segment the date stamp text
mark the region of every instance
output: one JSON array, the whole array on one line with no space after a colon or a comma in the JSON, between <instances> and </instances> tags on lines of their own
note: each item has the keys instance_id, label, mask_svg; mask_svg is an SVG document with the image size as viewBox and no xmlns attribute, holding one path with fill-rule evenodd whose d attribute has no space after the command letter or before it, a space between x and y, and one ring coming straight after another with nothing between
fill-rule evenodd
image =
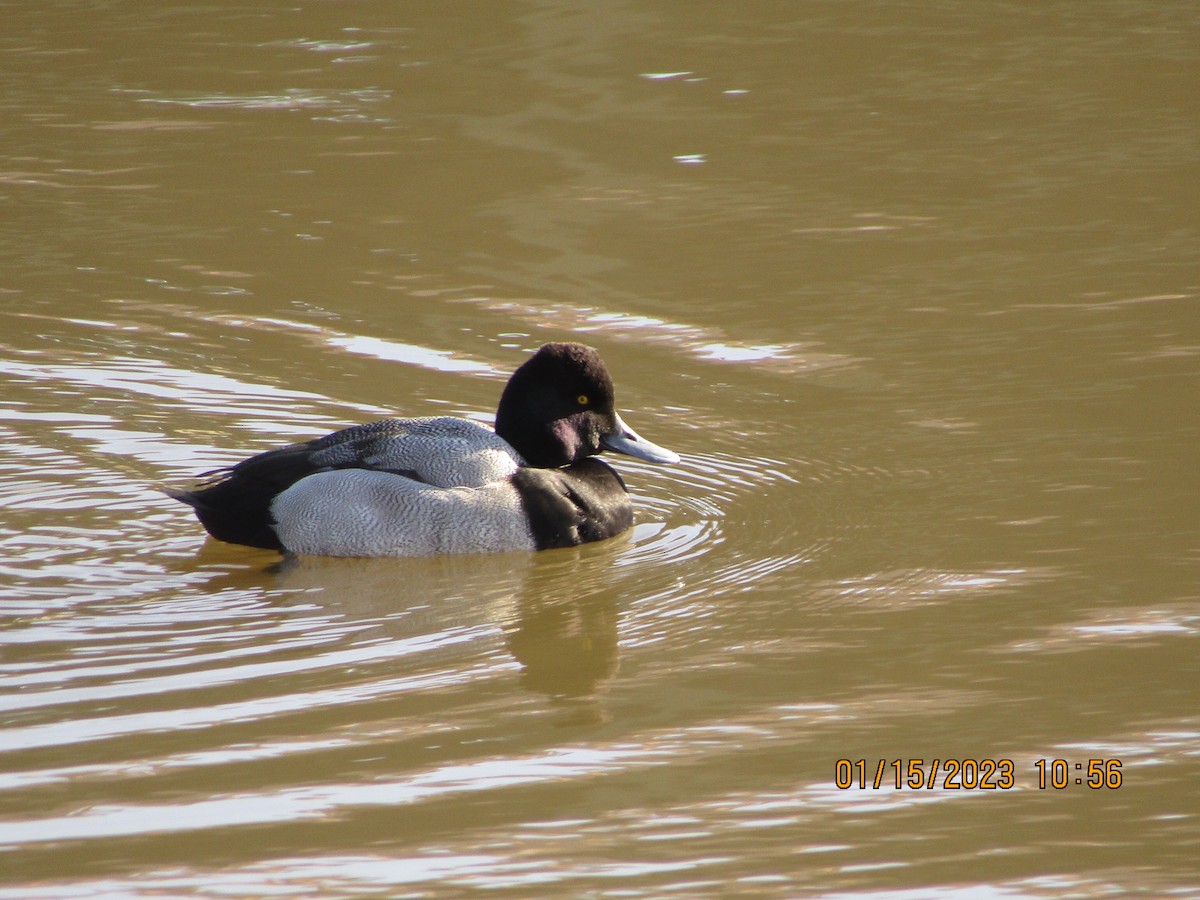
<instances>
[{"instance_id":1,"label":"date stamp text","mask_svg":"<svg viewBox=\"0 0 1200 900\"><path fill-rule=\"evenodd\" d=\"M1008 790L1018 786L1017 768L1012 759L936 758L913 758L892 760L838 759L835 765L835 786L842 790L855 789L865 790L886 788L920 790ZM1032 763L1030 775L1036 776L1036 787L1040 790L1061 790L1071 787L1082 787L1094 790L1113 790L1121 787L1123 779L1120 759L1091 759L1076 761L1061 759L1039 759Z\"/></svg>"}]
</instances>

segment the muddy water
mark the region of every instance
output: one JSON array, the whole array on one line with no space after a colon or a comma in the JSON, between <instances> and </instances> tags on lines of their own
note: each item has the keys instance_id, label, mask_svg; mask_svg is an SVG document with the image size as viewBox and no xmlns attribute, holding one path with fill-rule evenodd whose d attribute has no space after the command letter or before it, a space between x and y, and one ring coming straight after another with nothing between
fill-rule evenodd
<instances>
[{"instance_id":1,"label":"muddy water","mask_svg":"<svg viewBox=\"0 0 1200 900\"><path fill-rule=\"evenodd\" d=\"M1198 895L1197 832L1200 307L1196 13L1190 3L918 4L394 4L375 1L295 7L27 4L5 11L0 53L0 897L535 895L999 896ZM432 560L305 560L207 542L189 512L157 491L261 449L386 414L490 417L507 373L548 339L587 340L609 361L628 422L684 459L671 469L619 459L639 516L630 535L575 551Z\"/></svg>"}]
</instances>

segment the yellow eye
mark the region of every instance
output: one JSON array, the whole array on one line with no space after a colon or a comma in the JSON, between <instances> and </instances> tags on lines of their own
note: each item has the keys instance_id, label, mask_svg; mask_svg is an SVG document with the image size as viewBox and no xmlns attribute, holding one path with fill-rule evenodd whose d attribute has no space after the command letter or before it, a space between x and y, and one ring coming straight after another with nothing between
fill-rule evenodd
<instances>
[{"instance_id":1,"label":"yellow eye","mask_svg":"<svg viewBox=\"0 0 1200 900\"><path fill-rule=\"evenodd\" d=\"M586 406L589 404L590 400L589 396L585 394L580 394L576 399L578 404L582 406Z\"/></svg>"}]
</instances>

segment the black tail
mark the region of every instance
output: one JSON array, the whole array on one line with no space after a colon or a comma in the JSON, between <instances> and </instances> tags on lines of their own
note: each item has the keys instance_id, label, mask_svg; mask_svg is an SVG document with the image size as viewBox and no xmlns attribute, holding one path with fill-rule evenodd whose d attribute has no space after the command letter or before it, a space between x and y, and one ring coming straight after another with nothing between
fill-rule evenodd
<instances>
[{"instance_id":1,"label":"black tail","mask_svg":"<svg viewBox=\"0 0 1200 900\"><path fill-rule=\"evenodd\" d=\"M384 420L376 423L348 428L324 437L263 452L231 467L206 474L198 487L190 490L166 490L168 495L192 507L207 532L219 540L267 549L284 550L274 529L275 520L270 510L275 497L302 479L314 473L342 468L363 468L389 472L419 481L423 478L416 471L394 468L377 469L370 464L373 443L403 433L409 426L401 420Z\"/></svg>"},{"instance_id":2,"label":"black tail","mask_svg":"<svg viewBox=\"0 0 1200 900\"><path fill-rule=\"evenodd\" d=\"M202 525L211 536L222 541L267 549L282 550L282 546L273 528L274 521L270 513L270 502L274 494L268 496L252 490L246 490L247 485L229 469L215 480L194 490L165 490L169 496L192 507Z\"/></svg>"},{"instance_id":3,"label":"black tail","mask_svg":"<svg viewBox=\"0 0 1200 900\"><path fill-rule=\"evenodd\" d=\"M280 448L256 455L230 468L207 474L199 487L189 490L167 490L168 495L192 507L201 523L211 536L223 541L267 549L284 550L273 528L275 521L271 513L271 504L275 497L301 479L326 467L314 465L309 459L314 441Z\"/></svg>"}]
</instances>

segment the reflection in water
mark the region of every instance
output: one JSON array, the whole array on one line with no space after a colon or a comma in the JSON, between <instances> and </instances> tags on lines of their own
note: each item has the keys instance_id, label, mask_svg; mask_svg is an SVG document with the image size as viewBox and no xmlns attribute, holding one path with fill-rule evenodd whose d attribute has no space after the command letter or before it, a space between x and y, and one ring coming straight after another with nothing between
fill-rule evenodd
<instances>
[{"instance_id":1,"label":"reflection in water","mask_svg":"<svg viewBox=\"0 0 1200 900\"><path fill-rule=\"evenodd\" d=\"M445 641L453 634L503 633L505 646L521 667L521 683L528 690L554 699L594 697L617 671L619 594L614 585L614 563L629 543L627 534L596 546L543 552L481 555L463 558L445 557L352 560L290 557L274 567L278 584L292 596L301 596L357 623L375 622L357 641L375 634L380 641L410 640L413 635L439 633ZM590 705L572 707L570 722L599 721L603 714Z\"/></svg>"},{"instance_id":2,"label":"reflection in water","mask_svg":"<svg viewBox=\"0 0 1200 900\"><path fill-rule=\"evenodd\" d=\"M507 646L523 667L523 684L530 689L556 697L591 696L616 673L618 665L618 618L616 600L609 594L600 592L561 600L546 600L540 591L521 601L517 619L507 629Z\"/></svg>"},{"instance_id":3,"label":"reflection in water","mask_svg":"<svg viewBox=\"0 0 1200 900\"><path fill-rule=\"evenodd\" d=\"M601 698L605 686L615 675L619 666L619 619L621 608L630 598L621 598L619 587L611 584L617 574L612 563L629 539L626 535L599 547L591 559L585 559L579 548L553 552L555 559L538 566L505 625L506 646L522 667L522 687L547 696L566 711L560 725L598 724L609 719Z\"/></svg>"},{"instance_id":4,"label":"reflection in water","mask_svg":"<svg viewBox=\"0 0 1200 900\"><path fill-rule=\"evenodd\" d=\"M175 98L140 97L138 102L168 105L176 105L199 109L210 108L259 109L269 110L313 108L332 109L344 114L348 112L357 112L363 103L377 103L388 99L389 92L376 90L356 90L337 95L329 95L313 91L290 89L279 95L249 96L233 96L221 95Z\"/></svg>"},{"instance_id":5,"label":"reflection in water","mask_svg":"<svg viewBox=\"0 0 1200 900\"><path fill-rule=\"evenodd\" d=\"M752 362L764 369L782 374L794 374L850 365L858 361L849 357L818 350L812 344L754 344L729 340L717 331L651 317L611 311L592 307L578 307L562 302L537 304L485 297L470 297L457 301L487 308L539 327L576 335L601 334L607 339L620 339L647 345L666 347L706 360L729 362Z\"/></svg>"}]
</instances>

